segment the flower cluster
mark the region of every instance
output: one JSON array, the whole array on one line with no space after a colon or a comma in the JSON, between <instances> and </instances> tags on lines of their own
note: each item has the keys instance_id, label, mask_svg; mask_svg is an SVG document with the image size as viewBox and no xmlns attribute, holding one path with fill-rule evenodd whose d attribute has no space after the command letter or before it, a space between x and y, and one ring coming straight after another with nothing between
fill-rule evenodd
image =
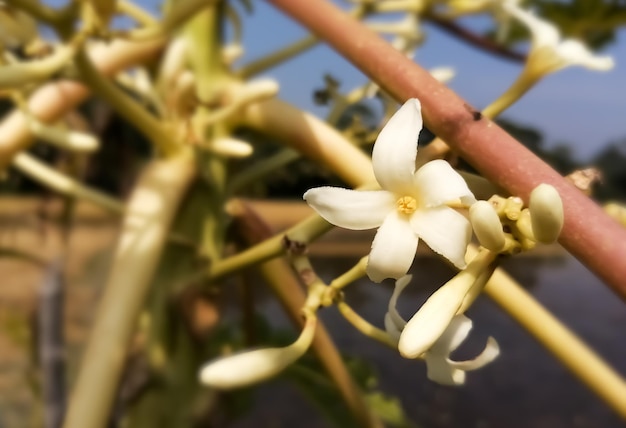
<instances>
[{"instance_id":1,"label":"flower cluster","mask_svg":"<svg viewBox=\"0 0 626 428\"><path fill-rule=\"evenodd\" d=\"M407 273L413 261L420 237L432 249L446 258L459 268L465 267L465 252L471 236L471 225L465 217L449 205L471 205L476 199L461 176L444 160L434 160L416 170L415 163L418 145L418 137L422 128L421 107L418 99L409 99L398 111L381 131L374 145L372 159L375 176L382 190L361 191L330 187L313 188L304 194L304 199L324 218L331 223L344 228L355 230L378 228L369 257L367 275L375 282L380 282L386 278L399 279Z\"/></svg>"},{"instance_id":2,"label":"flower cluster","mask_svg":"<svg viewBox=\"0 0 626 428\"><path fill-rule=\"evenodd\" d=\"M405 358L426 360L428 379L447 385L459 385L465 382L465 372L483 367L499 355L498 343L490 336L484 349L476 358L466 361L454 361L449 356L467 338L473 323L464 314L483 289L496 267L499 255L530 248L537 242L552 243L559 235L563 221L562 205L557 191L549 185L540 185L531 194L529 208L524 209L521 199L514 197L506 199L494 196L490 201L477 201L462 177L444 160L434 160L416 169L418 137L422 127L421 108L418 99L409 99L390 119L377 138L372 155L374 172L381 189L364 191L330 187L313 188L304 194L304 198L325 220L342 227L356 230L378 228L368 259L366 273L375 283L391 277L397 280L384 321L386 334ZM307 307L307 326L297 341L285 348L269 348L245 352L211 362L204 367L200 376L204 384L223 389L238 387L265 379L278 373L301 356L311 344L315 323L314 312L323 298L310 295L308 301L318 302ZM420 237L436 252L448 259L461 271L429 297L407 323L396 310L397 299L412 278L407 273L413 261ZM482 247L478 254L468 254L469 265L465 260L473 229ZM332 287L320 287L318 292L333 291ZM460 213L460 209L468 211L470 220Z\"/></svg>"}]
</instances>

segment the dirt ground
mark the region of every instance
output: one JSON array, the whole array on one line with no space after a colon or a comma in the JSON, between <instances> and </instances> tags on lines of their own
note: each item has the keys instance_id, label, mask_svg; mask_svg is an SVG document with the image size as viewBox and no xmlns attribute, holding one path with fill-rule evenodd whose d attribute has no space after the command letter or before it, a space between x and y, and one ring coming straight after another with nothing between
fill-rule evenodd
<instances>
[{"instance_id":1,"label":"dirt ground","mask_svg":"<svg viewBox=\"0 0 626 428\"><path fill-rule=\"evenodd\" d=\"M33 346L36 341L36 311L40 296L40 288L56 261L63 259L65 286L65 316L64 333L68 351L68 367L71 371L75 366L74 361L87 332L93 311L97 291L104 277L118 228L118 219L91 206L82 203L77 209L77 221L65 240L55 220L59 216L61 206L60 201L2 197L0 201L0 290L0 427L36 426L39 418L37 364ZM28 260L25 255L35 260Z\"/></svg>"}]
</instances>

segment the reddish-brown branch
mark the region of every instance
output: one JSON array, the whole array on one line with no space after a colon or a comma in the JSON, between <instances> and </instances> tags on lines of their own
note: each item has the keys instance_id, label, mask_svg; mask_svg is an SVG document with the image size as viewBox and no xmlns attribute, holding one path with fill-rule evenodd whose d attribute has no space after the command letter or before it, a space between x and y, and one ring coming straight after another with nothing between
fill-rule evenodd
<instances>
[{"instance_id":1,"label":"reddish-brown branch","mask_svg":"<svg viewBox=\"0 0 626 428\"><path fill-rule=\"evenodd\" d=\"M540 159L491 121L476 114L469 104L449 89L431 77L429 73L395 50L377 35L327 1L321 0L296 1L290 0L269 0L277 7L298 21L340 53L400 102L414 96L421 100L425 124L486 177L513 194L518 195L526 200L532 189L541 183L548 183L556 187L562 198L565 211L565 223L560 241L563 246L614 289L621 297L626 299L626 230L604 214L600 207L588 198Z\"/></svg>"},{"instance_id":2,"label":"reddish-brown branch","mask_svg":"<svg viewBox=\"0 0 626 428\"><path fill-rule=\"evenodd\" d=\"M436 15L428 15L427 19L439 28L455 36L460 40L480 49L499 56L503 58L518 62L522 62L526 60L526 55L511 50L488 39L465 28L454 21L442 18Z\"/></svg>"}]
</instances>

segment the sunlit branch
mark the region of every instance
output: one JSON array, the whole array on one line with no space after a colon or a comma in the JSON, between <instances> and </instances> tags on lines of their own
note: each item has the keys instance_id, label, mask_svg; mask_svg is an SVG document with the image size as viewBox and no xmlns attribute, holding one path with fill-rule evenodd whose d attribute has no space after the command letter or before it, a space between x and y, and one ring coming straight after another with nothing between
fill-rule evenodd
<instances>
[{"instance_id":1,"label":"sunlit branch","mask_svg":"<svg viewBox=\"0 0 626 428\"><path fill-rule=\"evenodd\" d=\"M12 165L21 172L44 186L52 189L64 195L71 197L88 201L108 210L115 213L120 213L124 211L124 204L113 198L86 186L80 182L59 172L39 161L31 155L25 152L17 155L13 160Z\"/></svg>"}]
</instances>

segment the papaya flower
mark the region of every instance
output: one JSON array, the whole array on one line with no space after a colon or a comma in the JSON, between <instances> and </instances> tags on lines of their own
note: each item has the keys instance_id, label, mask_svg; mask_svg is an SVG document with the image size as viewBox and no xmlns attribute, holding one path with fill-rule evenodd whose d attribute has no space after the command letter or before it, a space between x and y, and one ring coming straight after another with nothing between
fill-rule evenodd
<instances>
[{"instance_id":1,"label":"papaya flower","mask_svg":"<svg viewBox=\"0 0 626 428\"><path fill-rule=\"evenodd\" d=\"M449 260L460 269L465 267L464 257L472 232L469 220L450 206L468 206L477 201L461 176L444 160L435 160L427 163L417 170L415 164L418 137L422 128L421 105L417 99L409 99L390 119L380 133L373 147L372 159L374 174L382 190L369 190L363 191L332 187L322 187L311 189L303 195L308 204L330 223L347 229L358 230L378 228L369 256L366 273L373 282L380 282L386 278L399 279L407 273L413 261L420 237L433 250Z\"/></svg>"},{"instance_id":2,"label":"papaya flower","mask_svg":"<svg viewBox=\"0 0 626 428\"><path fill-rule=\"evenodd\" d=\"M514 1L505 1L501 6L509 15L524 24L529 30L531 34L531 49L528 60L528 66L532 74L543 75L573 65L578 65L593 70L604 71L612 69L614 65L613 59L608 56L597 56L581 42L570 38L562 39L558 30L553 24L538 17L534 14L521 8Z\"/></svg>"},{"instance_id":3,"label":"papaya flower","mask_svg":"<svg viewBox=\"0 0 626 428\"><path fill-rule=\"evenodd\" d=\"M479 369L493 361L499 354L499 347L495 339L489 336L485 348L479 355L472 359L464 361L455 361L450 358L450 354L458 348L468 336L472 326L472 321L463 314L456 314L445 320L443 332L439 331L436 326L431 330L428 325L423 325L420 331L413 330L412 339L420 343L419 334L429 337L431 332L435 332L435 339L432 340L432 344L419 355L414 355L409 358L423 358L427 367L427 376L431 381L445 385L464 385L466 375L465 372ZM388 311L385 316L384 322L387 333L394 339L400 341L407 323L400 315L395 306L401 293L411 281L411 275L407 275L397 280L391 299L388 305ZM405 341L408 336L404 335Z\"/></svg>"}]
</instances>

